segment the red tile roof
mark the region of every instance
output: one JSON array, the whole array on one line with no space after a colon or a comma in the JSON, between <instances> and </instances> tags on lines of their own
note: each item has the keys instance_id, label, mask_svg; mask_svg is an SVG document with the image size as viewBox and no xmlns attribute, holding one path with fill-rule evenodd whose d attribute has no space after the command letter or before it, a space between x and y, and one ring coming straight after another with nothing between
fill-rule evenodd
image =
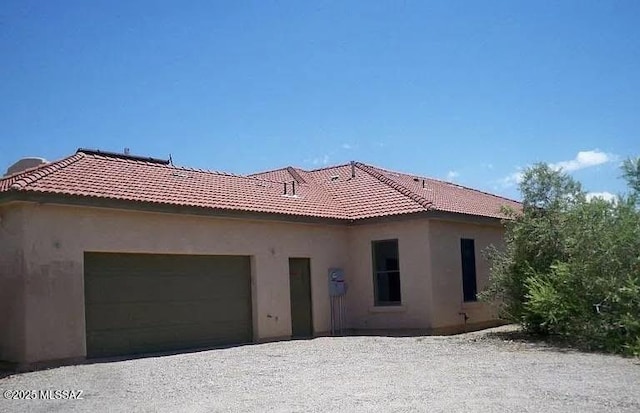
<instances>
[{"instance_id":1,"label":"red tile roof","mask_svg":"<svg viewBox=\"0 0 640 413\"><path fill-rule=\"evenodd\" d=\"M98 198L168 205L196 207L217 210L269 213L349 220L432 211L441 211L488 217L501 218L500 206L521 207L518 202L446 182L389 171L361 163L354 163L353 172L350 164L309 171L289 167L248 176L241 176L218 172L176 167L154 159L80 150L72 156L0 179L0 193L37 194L55 194L89 198ZM295 195L291 192L295 180Z\"/></svg>"},{"instance_id":2,"label":"red tile roof","mask_svg":"<svg viewBox=\"0 0 640 413\"><path fill-rule=\"evenodd\" d=\"M456 184L435 179L391 171L375 167L365 166L374 170L386 178L400 185L405 189L431 202L431 209L441 211L490 217L502 218L505 216L500 212L503 205L516 210L521 209L521 204L513 200Z\"/></svg>"}]
</instances>

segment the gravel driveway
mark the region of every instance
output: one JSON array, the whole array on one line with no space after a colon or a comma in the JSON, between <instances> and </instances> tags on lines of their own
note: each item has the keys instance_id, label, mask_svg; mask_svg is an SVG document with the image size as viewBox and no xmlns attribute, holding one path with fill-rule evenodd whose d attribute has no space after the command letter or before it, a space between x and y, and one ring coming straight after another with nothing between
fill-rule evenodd
<instances>
[{"instance_id":1,"label":"gravel driveway","mask_svg":"<svg viewBox=\"0 0 640 413\"><path fill-rule=\"evenodd\" d=\"M640 412L640 365L637 359L560 350L540 345L502 339L491 333L508 331L512 326L496 329L450 337L360 337L322 338L244 346L185 354L65 367L7 377L0 381L0 390L83 390L82 400L0 400L0 411L85 411L89 412L174 411L204 412L215 411L311 411L374 412L405 411L542 412L555 411L596 412Z\"/></svg>"}]
</instances>

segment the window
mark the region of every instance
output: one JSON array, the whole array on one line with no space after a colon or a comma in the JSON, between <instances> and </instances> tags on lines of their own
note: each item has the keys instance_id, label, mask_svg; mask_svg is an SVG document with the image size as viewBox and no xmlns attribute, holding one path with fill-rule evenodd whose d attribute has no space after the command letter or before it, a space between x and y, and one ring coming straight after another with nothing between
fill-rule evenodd
<instances>
[{"instance_id":1,"label":"window","mask_svg":"<svg viewBox=\"0 0 640 413\"><path fill-rule=\"evenodd\" d=\"M401 296L398 245L398 240L386 240L382 241L376 241L372 242L372 248L374 275L374 304L377 306L392 306L401 304Z\"/></svg>"},{"instance_id":2,"label":"window","mask_svg":"<svg viewBox=\"0 0 640 413\"><path fill-rule=\"evenodd\" d=\"M462 270L463 292L464 302L470 302L477 301L476 267L475 260L475 254L474 239L461 239L461 248Z\"/></svg>"}]
</instances>

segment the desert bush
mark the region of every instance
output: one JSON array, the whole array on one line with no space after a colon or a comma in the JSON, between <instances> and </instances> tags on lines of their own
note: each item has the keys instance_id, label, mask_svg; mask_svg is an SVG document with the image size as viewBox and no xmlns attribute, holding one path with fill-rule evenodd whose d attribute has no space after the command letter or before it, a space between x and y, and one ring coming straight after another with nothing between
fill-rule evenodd
<instances>
[{"instance_id":1,"label":"desert bush","mask_svg":"<svg viewBox=\"0 0 640 413\"><path fill-rule=\"evenodd\" d=\"M640 355L640 212L638 206L640 159L625 161L623 175L629 184L630 193L611 201L597 198L588 200L579 183L561 171L557 171L544 164L539 164L525 171L520 187L523 197L522 211L506 211L510 218L506 221L505 248L488 250L491 267L490 283L480 297L498 305L504 318L520 323L528 331L541 334L561 336L568 341L591 349Z\"/></svg>"}]
</instances>

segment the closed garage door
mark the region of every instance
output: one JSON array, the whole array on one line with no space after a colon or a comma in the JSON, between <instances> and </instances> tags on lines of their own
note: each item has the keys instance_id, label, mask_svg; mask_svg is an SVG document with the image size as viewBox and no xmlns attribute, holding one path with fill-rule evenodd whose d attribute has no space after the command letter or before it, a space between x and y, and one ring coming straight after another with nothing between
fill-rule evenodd
<instances>
[{"instance_id":1,"label":"closed garage door","mask_svg":"<svg viewBox=\"0 0 640 413\"><path fill-rule=\"evenodd\" d=\"M207 256L101 253L84 253L87 357L97 357L183 349L250 342L252 338L250 260L247 256Z\"/></svg>"}]
</instances>

